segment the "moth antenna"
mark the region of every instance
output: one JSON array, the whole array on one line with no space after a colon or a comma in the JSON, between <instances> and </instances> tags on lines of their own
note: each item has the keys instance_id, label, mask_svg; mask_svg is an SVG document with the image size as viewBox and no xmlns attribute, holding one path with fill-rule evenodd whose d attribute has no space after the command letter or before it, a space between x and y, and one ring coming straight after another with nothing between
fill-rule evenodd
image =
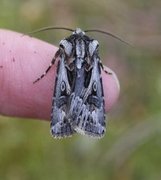
<instances>
[{"instance_id":1,"label":"moth antenna","mask_svg":"<svg viewBox=\"0 0 161 180\"><path fill-rule=\"evenodd\" d=\"M38 29L34 31L29 32L28 34L32 34L45 31L47 30L60 29L69 31L73 32L74 30L70 28L64 27L60 27L48 26L50 27L46 27Z\"/></svg>"},{"instance_id":2,"label":"moth antenna","mask_svg":"<svg viewBox=\"0 0 161 180\"><path fill-rule=\"evenodd\" d=\"M93 29L89 30L85 30L84 32L98 32L112 37L130 46L133 46L127 42L123 40L119 37L109 32L104 31L97 29Z\"/></svg>"}]
</instances>

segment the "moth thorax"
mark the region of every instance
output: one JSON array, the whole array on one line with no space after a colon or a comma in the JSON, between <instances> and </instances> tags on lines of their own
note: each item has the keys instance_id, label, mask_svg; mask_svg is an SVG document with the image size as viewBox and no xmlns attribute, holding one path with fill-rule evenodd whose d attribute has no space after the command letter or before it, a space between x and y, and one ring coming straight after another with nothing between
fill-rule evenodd
<instances>
[{"instance_id":1,"label":"moth thorax","mask_svg":"<svg viewBox=\"0 0 161 180\"><path fill-rule=\"evenodd\" d=\"M76 57L76 65L77 69L81 69L82 67L82 65L84 61L84 59L78 57L77 59Z\"/></svg>"},{"instance_id":2,"label":"moth thorax","mask_svg":"<svg viewBox=\"0 0 161 180\"><path fill-rule=\"evenodd\" d=\"M82 40L77 40L76 43L76 56L80 58L84 58L85 56L85 42L81 39Z\"/></svg>"},{"instance_id":3,"label":"moth thorax","mask_svg":"<svg viewBox=\"0 0 161 180\"><path fill-rule=\"evenodd\" d=\"M81 39L80 39L76 41L76 65L79 70L82 66L83 61L84 63L85 55L85 50L86 50L85 46L85 42Z\"/></svg>"}]
</instances>

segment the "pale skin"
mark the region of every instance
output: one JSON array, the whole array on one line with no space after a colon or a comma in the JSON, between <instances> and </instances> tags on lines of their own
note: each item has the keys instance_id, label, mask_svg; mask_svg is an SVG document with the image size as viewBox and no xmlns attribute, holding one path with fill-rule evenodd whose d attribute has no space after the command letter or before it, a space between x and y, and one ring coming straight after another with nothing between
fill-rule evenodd
<instances>
[{"instance_id":1,"label":"pale skin","mask_svg":"<svg viewBox=\"0 0 161 180\"><path fill-rule=\"evenodd\" d=\"M57 47L45 42L32 37L15 32L1 29L0 32L0 114L7 116L20 117L38 119L50 120L51 105L54 87L56 74L57 62L52 67L44 78L34 84L32 83L42 75L49 65L56 52L59 48ZM113 73L107 74L102 71L103 85L104 87L105 105L106 112L110 110L116 103L119 95L120 89L119 82L114 72L105 66L105 70Z\"/></svg>"}]
</instances>

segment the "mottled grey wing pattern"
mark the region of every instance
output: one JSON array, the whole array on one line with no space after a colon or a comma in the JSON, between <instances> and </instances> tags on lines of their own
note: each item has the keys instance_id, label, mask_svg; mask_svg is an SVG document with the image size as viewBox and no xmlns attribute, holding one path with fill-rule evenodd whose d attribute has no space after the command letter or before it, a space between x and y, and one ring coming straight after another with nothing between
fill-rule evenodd
<instances>
[{"instance_id":1,"label":"mottled grey wing pattern","mask_svg":"<svg viewBox=\"0 0 161 180\"><path fill-rule=\"evenodd\" d=\"M67 118L67 101L69 96L71 92L71 89L68 80L67 75L67 71L65 67L65 64L63 54L58 63L57 75L55 83L55 89L53 99L52 109L51 118L51 132L54 137L59 138L70 136L75 132L71 126Z\"/></svg>"},{"instance_id":2,"label":"mottled grey wing pattern","mask_svg":"<svg viewBox=\"0 0 161 180\"><path fill-rule=\"evenodd\" d=\"M78 89L76 85L77 90L73 91L70 97L71 98L69 118L69 122L70 122L74 130L79 133L88 135L94 137L102 137L104 134L106 130L104 103L104 96L103 91L101 74L100 67L100 61L98 57L97 56L93 56L91 61L93 61L92 68L91 76L87 88L81 88L81 92L80 89L78 94ZM79 78L78 76L76 79L77 82L74 84L78 83L80 87L83 87ZM80 77L88 78L88 77L84 75ZM83 82L87 81L86 80L85 78ZM87 74L91 72L86 72ZM81 70L84 71L84 69Z\"/></svg>"}]
</instances>

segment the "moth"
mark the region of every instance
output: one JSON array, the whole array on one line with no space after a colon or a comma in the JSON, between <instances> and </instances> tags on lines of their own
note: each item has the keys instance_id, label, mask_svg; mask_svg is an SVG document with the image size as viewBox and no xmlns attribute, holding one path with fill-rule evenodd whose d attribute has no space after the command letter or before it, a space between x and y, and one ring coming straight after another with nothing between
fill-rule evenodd
<instances>
[{"instance_id":1,"label":"moth","mask_svg":"<svg viewBox=\"0 0 161 180\"><path fill-rule=\"evenodd\" d=\"M105 111L105 105L103 87L102 79L101 74L101 69L108 73L104 68L99 56L99 45L98 41L86 35L85 32L90 32L94 31L103 33L114 37L122 41L124 41L110 33L98 30L90 30L82 31L79 27L74 30L68 28L54 27L49 27L45 28L35 31L38 32L48 29L63 29L71 31L72 33L70 36L60 41L59 48L51 62L45 73L40 76L34 83L38 81L43 78L54 64L57 59L58 61L57 73L56 77L53 97L52 101L51 120L51 133L53 137L57 138L61 138L70 136L75 133L79 133L85 135L87 135L91 137L100 138L104 135L106 130Z\"/></svg>"}]
</instances>

